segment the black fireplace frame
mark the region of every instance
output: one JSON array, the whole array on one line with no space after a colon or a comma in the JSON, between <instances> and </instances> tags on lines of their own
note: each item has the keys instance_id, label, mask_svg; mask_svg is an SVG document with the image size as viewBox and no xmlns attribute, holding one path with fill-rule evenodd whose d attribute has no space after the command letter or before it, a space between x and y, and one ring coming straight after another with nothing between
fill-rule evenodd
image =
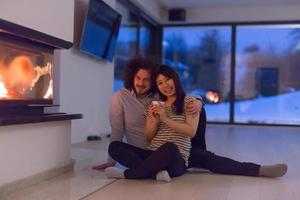
<instances>
[{"instance_id":1,"label":"black fireplace frame","mask_svg":"<svg viewBox=\"0 0 300 200\"><path fill-rule=\"evenodd\" d=\"M39 50L53 54L55 49L69 49L73 44L72 42L66 41L56 37L34 30L5 20L0 18L0 40L8 42L11 42L27 46ZM3 107L17 107L21 106L21 107L32 104L49 105L53 104L53 100L49 99L35 99L17 100L11 99L13 100L6 100L0 99L0 109Z\"/></svg>"},{"instance_id":2,"label":"black fireplace frame","mask_svg":"<svg viewBox=\"0 0 300 200\"><path fill-rule=\"evenodd\" d=\"M68 49L72 47L73 43L38 31L25 27L21 25L10 22L0 18L0 40L8 42L13 42L26 45L28 47L32 47L35 49L45 51L54 54L54 49ZM24 100L6 99L0 99L0 125L18 124L18 118L20 123L30 123L30 121L38 122L46 120L44 118L50 119L48 114L44 113L44 107L55 107L59 106L53 104L53 99L28 99ZM51 119L56 119L60 118L65 119L66 116L65 113L55 113ZM81 113L74 118L80 118L82 117Z\"/></svg>"},{"instance_id":3,"label":"black fireplace frame","mask_svg":"<svg viewBox=\"0 0 300 200\"><path fill-rule=\"evenodd\" d=\"M1 35L5 35L6 37L10 37L16 40L20 41L24 41L29 44L33 44L37 46L42 46L51 49L68 49L72 47L73 43L53 36L37 31L33 29L29 28L7 21L3 19L0 19L0 33Z\"/></svg>"}]
</instances>

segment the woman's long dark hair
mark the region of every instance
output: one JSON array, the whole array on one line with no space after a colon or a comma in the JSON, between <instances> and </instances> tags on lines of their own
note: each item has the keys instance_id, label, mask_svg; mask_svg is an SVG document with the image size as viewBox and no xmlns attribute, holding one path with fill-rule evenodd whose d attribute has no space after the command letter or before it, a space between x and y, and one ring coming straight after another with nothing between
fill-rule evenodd
<instances>
[{"instance_id":1,"label":"woman's long dark hair","mask_svg":"<svg viewBox=\"0 0 300 200\"><path fill-rule=\"evenodd\" d=\"M159 74L160 76L160 74L171 79L173 79L175 85L176 95L176 99L174 103L175 110L176 114L183 114L184 106L184 101L186 94L182 87L181 82L179 76L176 71L169 66L165 65L161 65L158 70L156 77L156 80ZM162 100L164 101L168 98L165 96L158 90L159 93Z\"/></svg>"},{"instance_id":2,"label":"woman's long dark hair","mask_svg":"<svg viewBox=\"0 0 300 200\"><path fill-rule=\"evenodd\" d=\"M153 93L156 92L155 75L157 71L158 65L156 62L139 55L129 60L128 61L125 66L124 71L123 77L124 87L127 89L131 90L131 89L135 90L134 85L134 78L137 72L141 69L149 70L151 77L151 87L149 91L149 93ZM154 57L153 60L155 60Z\"/></svg>"}]
</instances>

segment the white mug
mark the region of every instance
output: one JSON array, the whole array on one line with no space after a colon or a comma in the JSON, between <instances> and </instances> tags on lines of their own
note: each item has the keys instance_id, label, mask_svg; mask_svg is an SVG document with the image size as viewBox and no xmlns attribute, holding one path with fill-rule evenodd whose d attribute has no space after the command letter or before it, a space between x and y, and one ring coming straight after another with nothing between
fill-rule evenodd
<instances>
[{"instance_id":1,"label":"white mug","mask_svg":"<svg viewBox=\"0 0 300 200\"><path fill-rule=\"evenodd\" d=\"M159 105L164 106L165 102L161 101L152 101L152 104L155 105Z\"/></svg>"}]
</instances>

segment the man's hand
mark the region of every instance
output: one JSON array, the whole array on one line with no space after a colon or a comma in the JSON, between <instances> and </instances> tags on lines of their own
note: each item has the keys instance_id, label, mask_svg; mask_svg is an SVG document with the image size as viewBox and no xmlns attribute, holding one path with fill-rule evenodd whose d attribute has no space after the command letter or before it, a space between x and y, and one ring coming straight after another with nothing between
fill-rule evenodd
<instances>
[{"instance_id":1,"label":"man's hand","mask_svg":"<svg viewBox=\"0 0 300 200\"><path fill-rule=\"evenodd\" d=\"M97 170L103 170L109 167L115 166L116 163L114 162L109 162L102 164L93 166L92 169Z\"/></svg>"},{"instance_id":2,"label":"man's hand","mask_svg":"<svg viewBox=\"0 0 300 200\"><path fill-rule=\"evenodd\" d=\"M186 113L189 115L194 117L197 116L198 112L199 114L201 110L203 105L201 101L197 99L194 98L190 98L192 99L189 99L186 105Z\"/></svg>"}]
</instances>

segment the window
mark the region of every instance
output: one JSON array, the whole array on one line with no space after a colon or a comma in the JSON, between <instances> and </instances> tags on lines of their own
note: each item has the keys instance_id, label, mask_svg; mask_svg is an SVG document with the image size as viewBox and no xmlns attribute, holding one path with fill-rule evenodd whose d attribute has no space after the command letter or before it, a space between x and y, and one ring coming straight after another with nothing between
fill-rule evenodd
<instances>
[{"instance_id":1,"label":"window","mask_svg":"<svg viewBox=\"0 0 300 200\"><path fill-rule=\"evenodd\" d=\"M300 124L300 81L299 77L300 71L300 25L287 25L253 25L237 26L236 47L235 92L234 113L236 122L246 123L289 124Z\"/></svg>"},{"instance_id":2,"label":"window","mask_svg":"<svg viewBox=\"0 0 300 200\"><path fill-rule=\"evenodd\" d=\"M152 32L151 25L145 20L141 20L140 34L139 41L139 54L143 55L147 57L148 56L152 56L152 49L153 51L152 42L153 40L151 32Z\"/></svg>"},{"instance_id":3,"label":"window","mask_svg":"<svg viewBox=\"0 0 300 200\"><path fill-rule=\"evenodd\" d=\"M231 27L227 26L211 27L207 26L203 27L197 26L186 26L182 27L165 27L163 30L163 62L168 65L176 69L180 77L186 92L190 95L201 96L207 104L206 105L207 118L211 121L225 122L229 122L230 111L229 107L230 77L231 53Z\"/></svg>"},{"instance_id":4,"label":"window","mask_svg":"<svg viewBox=\"0 0 300 200\"><path fill-rule=\"evenodd\" d=\"M177 70L185 89L188 94L202 97L206 103L207 118L209 122L255 124L300 125L300 81L299 77L300 71L300 23L283 23L277 24L273 22L260 24L250 23L236 23L225 25L191 25L177 26L172 25L163 27L162 55L164 63L171 66Z\"/></svg>"}]
</instances>

